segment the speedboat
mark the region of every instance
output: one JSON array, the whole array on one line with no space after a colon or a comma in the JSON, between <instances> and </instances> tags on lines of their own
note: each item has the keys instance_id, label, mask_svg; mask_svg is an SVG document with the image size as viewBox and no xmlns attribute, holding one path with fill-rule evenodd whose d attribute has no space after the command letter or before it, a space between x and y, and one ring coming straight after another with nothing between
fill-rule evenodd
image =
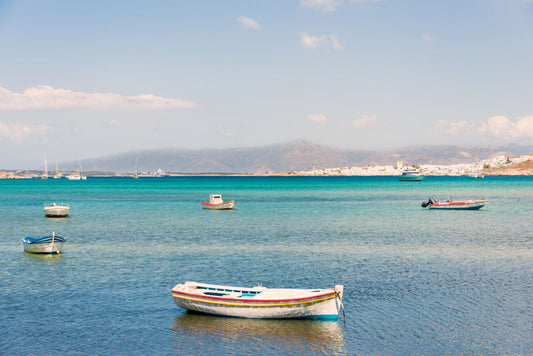
<instances>
[{"instance_id":1,"label":"speedboat","mask_svg":"<svg viewBox=\"0 0 533 356\"><path fill-rule=\"evenodd\" d=\"M412 167L408 167L403 170L401 175L399 176L399 180L402 181L419 181L423 180L424 176L416 169Z\"/></svg>"},{"instance_id":2,"label":"speedboat","mask_svg":"<svg viewBox=\"0 0 533 356\"><path fill-rule=\"evenodd\" d=\"M52 203L44 207L44 212L46 217L66 217L69 215L70 209L69 205L62 203L60 204Z\"/></svg>"},{"instance_id":3,"label":"speedboat","mask_svg":"<svg viewBox=\"0 0 533 356\"><path fill-rule=\"evenodd\" d=\"M211 194L209 203L205 202L201 202L203 209L218 210L230 210L234 208L235 202L234 200L224 202L220 194Z\"/></svg>"},{"instance_id":4,"label":"speedboat","mask_svg":"<svg viewBox=\"0 0 533 356\"><path fill-rule=\"evenodd\" d=\"M454 210L477 210L482 208L488 200L473 200L457 201L453 201L450 196L447 201L440 201L433 197L432 197L426 202L422 202L422 207L429 207L429 209Z\"/></svg>"},{"instance_id":5,"label":"speedboat","mask_svg":"<svg viewBox=\"0 0 533 356\"><path fill-rule=\"evenodd\" d=\"M269 319L304 318L330 320L337 320L339 311L342 306L343 285L337 285L333 288L323 289L282 289L268 288L261 286L246 288L190 282L175 285L171 292L177 306L192 311L214 315L248 318Z\"/></svg>"},{"instance_id":6,"label":"speedboat","mask_svg":"<svg viewBox=\"0 0 533 356\"><path fill-rule=\"evenodd\" d=\"M55 233L53 231L52 235L39 238L27 237L23 238L22 241L24 248L25 252L40 254L60 254L66 239L59 236L55 236Z\"/></svg>"}]
</instances>

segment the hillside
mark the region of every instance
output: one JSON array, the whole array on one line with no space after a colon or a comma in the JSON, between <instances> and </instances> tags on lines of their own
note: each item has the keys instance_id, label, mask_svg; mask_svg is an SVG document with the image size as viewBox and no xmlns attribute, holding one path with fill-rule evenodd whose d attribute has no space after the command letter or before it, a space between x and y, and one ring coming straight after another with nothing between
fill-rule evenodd
<instances>
[{"instance_id":1,"label":"hillside","mask_svg":"<svg viewBox=\"0 0 533 356\"><path fill-rule=\"evenodd\" d=\"M506 166L502 167L493 167L485 169L480 173L487 175L533 175L533 160L526 161L517 163L512 163Z\"/></svg>"},{"instance_id":2,"label":"hillside","mask_svg":"<svg viewBox=\"0 0 533 356\"><path fill-rule=\"evenodd\" d=\"M134 172L137 159L139 172L154 172L159 168L167 172L188 173L256 173L311 170L313 166L318 168L381 165L395 165L397 161L401 160L408 164L448 164L469 163L489 158L497 154L515 155L532 152L533 147L508 146L504 147L480 147L436 146L411 147L392 151L350 151L327 147L300 140L283 144L246 148L189 150L183 149L166 149L131 152L82 161L83 171L101 171ZM59 164L64 169L77 169L77 162Z\"/></svg>"}]
</instances>

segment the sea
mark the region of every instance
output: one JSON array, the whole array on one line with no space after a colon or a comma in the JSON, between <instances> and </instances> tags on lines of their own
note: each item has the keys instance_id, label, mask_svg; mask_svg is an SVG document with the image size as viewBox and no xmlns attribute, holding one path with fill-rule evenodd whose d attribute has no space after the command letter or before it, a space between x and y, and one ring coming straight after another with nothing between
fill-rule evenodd
<instances>
[{"instance_id":1,"label":"sea","mask_svg":"<svg viewBox=\"0 0 533 356\"><path fill-rule=\"evenodd\" d=\"M397 177L267 177L190 176L159 178L88 178L85 182L62 179L0 180L0 355L290 355L533 355L533 177L427 177L421 182L399 182ZM336 321L298 320L260 320L220 317L189 313L175 305L170 289L186 281L249 287L260 285L273 288L326 288L344 284L343 310ZM46 236L53 232L67 239L62 255L36 255L23 252L21 238ZM431 195L441 199L488 199L486 206L477 211L438 211L420 207ZM207 201L212 193L220 193L225 200L236 200L235 210L218 211L202 210L201 201ZM44 218L43 206L53 202L70 204L70 217L57 219Z\"/></svg>"}]
</instances>

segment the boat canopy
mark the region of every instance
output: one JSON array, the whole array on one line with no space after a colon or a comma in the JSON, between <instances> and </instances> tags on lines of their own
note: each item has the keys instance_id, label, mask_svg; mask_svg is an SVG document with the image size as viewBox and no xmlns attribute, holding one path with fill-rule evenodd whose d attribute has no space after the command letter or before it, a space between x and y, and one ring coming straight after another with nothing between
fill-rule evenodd
<instances>
[{"instance_id":1,"label":"boat canopy","mask_svg":"<svg viewBox=\"0 0 533 356\"><path fill-rule=\"evenodd\" d=\"M219 204L223 203L223 201L221 195L222 194L211 194L210 197L210 204Z\"/></svg>"}]
</instances>

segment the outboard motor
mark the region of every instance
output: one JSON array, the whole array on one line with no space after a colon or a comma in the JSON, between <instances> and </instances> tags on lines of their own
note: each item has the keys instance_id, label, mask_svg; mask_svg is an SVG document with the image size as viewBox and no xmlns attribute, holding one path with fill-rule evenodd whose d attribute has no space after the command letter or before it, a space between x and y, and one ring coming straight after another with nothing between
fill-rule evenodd
<instances>
[{"instance_id":1,"label":"outboard motor","mask_svg":"<svg viewBox=\"0 0 533 356\"><path fill-rule=\"evenodd\" d=\"M424 208L430 205L430 204L434 204L436 203L436 199L434 197L430 197L428 201L421 204L423 208Z\"/></svg>"}]
</instances>

